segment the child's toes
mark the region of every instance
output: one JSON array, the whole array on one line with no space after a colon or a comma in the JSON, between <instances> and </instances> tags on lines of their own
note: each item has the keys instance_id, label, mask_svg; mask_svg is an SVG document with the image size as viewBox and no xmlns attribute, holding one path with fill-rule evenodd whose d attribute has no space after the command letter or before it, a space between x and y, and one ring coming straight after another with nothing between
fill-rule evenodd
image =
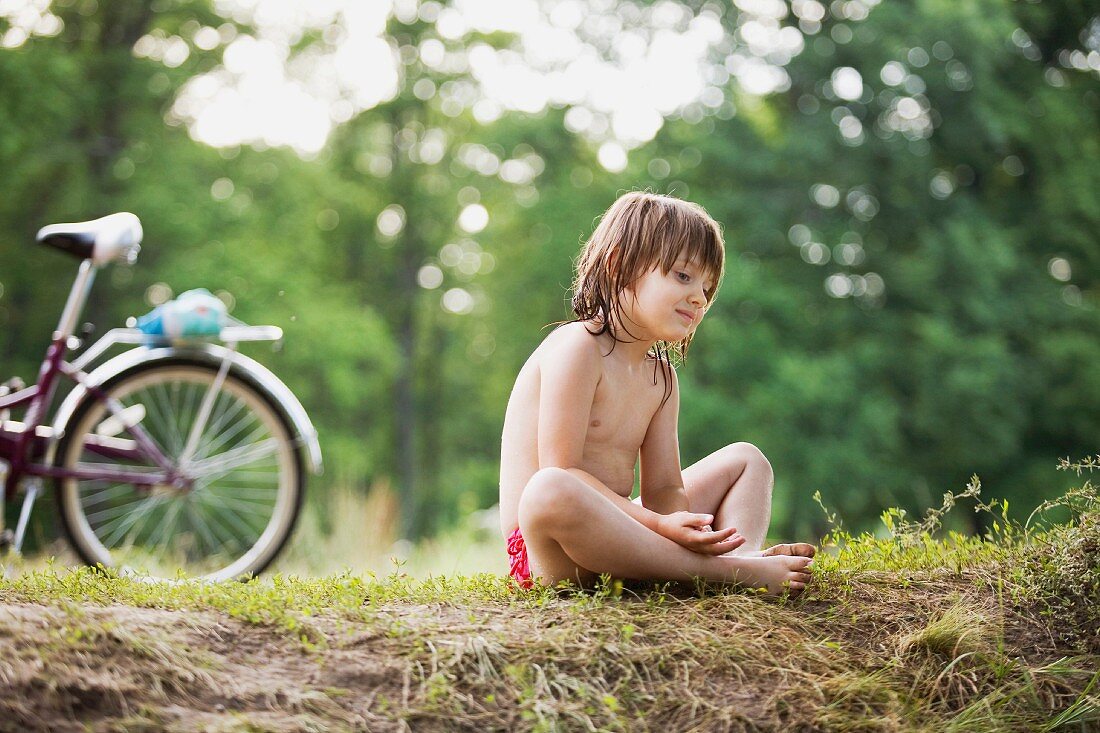
<instances>
[{"instance_id":1,"label":"child's toes","mask_svg":"<svg viewBox=\"0 0 1100 733\"><path fill-rule=\"evenodd\" d=\"M804 557L795 557L793 556L786 559L786 566L791 573L808 573L812 572L812 559Z\"/></svg>"},{"instance_id":2,"label":"child's toes","mask_svg":"<svg viewBox=\"0 0 1100 733\"><path fill-rule=\"evenodd\" d=\"M785 543L772 546L761 553L766 556L784 555L802 557L813 557L816 553L816 549L813 545L806 543Z\"/></svg>"}]
</instances>

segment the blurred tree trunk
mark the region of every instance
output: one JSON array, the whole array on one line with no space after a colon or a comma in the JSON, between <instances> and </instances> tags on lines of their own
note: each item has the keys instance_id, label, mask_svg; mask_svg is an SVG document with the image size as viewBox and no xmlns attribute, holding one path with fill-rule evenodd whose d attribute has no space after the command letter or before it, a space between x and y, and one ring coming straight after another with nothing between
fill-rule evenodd
<instances>
[{"instance_id":1,"label":"blurred tree trunk","mask_svg":"<svg viewBox=\"0 0 1100 733\"><path fill-rule=\"evenodd\" d=\"M395 200L401 202L405 211L405 225L396 244L396 267L391 302L387 304L393 313L392 320L398 345L399 362L393 392L399 492L401 511L401 536L412 538L418 537L427 523L425 517L421 516L423 485L420 432L422 399L418 393L420 326L417 314L418 296L417 271L428 247L422 233L421 223L428 213L418 210L422 194L418 190L418 166L412 162L398 144L395 135L390 150L393 168L389 179L391 194ZM420 103L400 98L387 109L387 118L391 129L395 131L422 124Z\"/></svg>"}]
</instances>

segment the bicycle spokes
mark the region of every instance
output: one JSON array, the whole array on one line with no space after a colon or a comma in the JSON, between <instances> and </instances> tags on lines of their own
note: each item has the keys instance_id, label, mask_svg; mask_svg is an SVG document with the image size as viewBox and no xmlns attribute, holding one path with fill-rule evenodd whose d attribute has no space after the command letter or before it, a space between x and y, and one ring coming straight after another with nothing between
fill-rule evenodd
<instances>
[{"instance_id":1,"label":"bicycle spokes","mask_svg":"<svg viewBox=\"0 0 1100 733\"><path fill-rule=\"evenodd\" d=\"M102 404L95 404L85 422L95 430L83 438L76 467L143 474L160 473L157 483L142 485L110 478L79 481L79 506L91 549L109 557L112 565L124 564L160 575L171 575L178 567L190 574L205 574L230 565L263 544L271 526L279 529L286 514L286 490L293 467L293 444L272 408L242 384L212 369L162 369L120 385L111 396L122 408L109 416ZM144 433L168 462L167 473L135 443L134 435Z\"/></svg>"}]
</instances>

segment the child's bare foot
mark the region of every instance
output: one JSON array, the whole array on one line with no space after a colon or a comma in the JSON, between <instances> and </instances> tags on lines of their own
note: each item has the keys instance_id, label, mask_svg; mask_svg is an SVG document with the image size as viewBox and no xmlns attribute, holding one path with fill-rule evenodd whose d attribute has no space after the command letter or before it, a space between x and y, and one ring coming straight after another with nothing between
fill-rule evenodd
<instances>
[{"instance_id":1,"label":"child's bare foot","mask_svg":"<svg viewBox=\"0 0 1100 733\"><path fill-rule=\"evenodd\" d=\"M786 543L784 544L778 544L766 549L761 552L761 556L767 556L784 555L806 557L814 557L816 553L816 549L813 545L806 543Z\"/></svg>"},{"instance_id":2,"label":"child's bare foot","mask_svg":"<svg viewBox=\"0 0 1100 733\"><path fill-rule=\"evenodd\" d=\"M744 586L757 588L766 587L768 595L777 596L789 591L792 596L800 594L811 580L812 557L780 553L767 556L740 557L737 564L738 570L737 574L738 582ZM732 558L736 556L725 555Z\"/></svg>"}]
</instances>

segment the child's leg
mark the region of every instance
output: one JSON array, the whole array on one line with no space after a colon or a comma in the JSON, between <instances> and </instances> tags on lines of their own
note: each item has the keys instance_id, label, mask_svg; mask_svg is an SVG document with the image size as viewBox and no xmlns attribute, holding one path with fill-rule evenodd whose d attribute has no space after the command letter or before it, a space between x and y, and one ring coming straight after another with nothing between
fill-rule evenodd
<instances>
[{"instance_id":1,"label":"child's leg","mask_svg":"<svg viewBox=\"0 0 1100 733\"><path fill-rule=\"evenodd\" d=\"M784 582L797 592L808 581L807 558L737 558L726 556L714 557L693 552L652 531L628 515L613 499L572 474L560 469L544 469L537 472L524 489L519 506L520 528L526 544L532 575L548 585L565 580L590 581L598 572L626 578L681 581L699 577L716 582L737 582L753 585L767 585L772 592L781 592Z\"/></svg>"},{"instance_id":2,"label":"child's leg","mask_svg":"<svg viewBox=\"0 0 1100 733\"><path fill-rule=\"evenodd\" d=\"M747 541L734 554L759 553L765 540L771 517L771 498L774 475L770 464L761 451L751 444L742 442L730 445L711 454L683 471L683 477L691 511L715 515L714 530L734 526ZM815 549L805 542L769 548L764 554L777 554L813 556Z\"/></svg>"},{"instance_id":3,"label":"child's leg","mask_svg":"<svg viewBox=\"0 0 1100 733\"><path fill-rule=\"evenodd\" d=\"M773 476L771 465L759 449L748 443L734 443L713 453L682 471L691 512L710 514L714 516L714 529L735 527L746 540L740 551L759 551L764 543L771 517L771 499Z\"/></svg>"}]
</instances>

